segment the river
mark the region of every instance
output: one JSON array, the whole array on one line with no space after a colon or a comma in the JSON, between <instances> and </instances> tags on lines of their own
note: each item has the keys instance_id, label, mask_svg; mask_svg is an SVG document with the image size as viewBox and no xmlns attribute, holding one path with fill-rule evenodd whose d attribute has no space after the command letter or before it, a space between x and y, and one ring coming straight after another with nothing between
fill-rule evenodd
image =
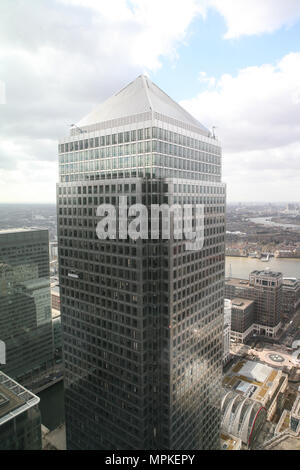
<instances>
[{"instance_id":1,"label":"river","mask_svg":"<svg viewBox=\"0 0 300 470\"><path fill-rule=\"evenodd\" d=\"M260 224L268 226L279 226L283 228L292 228L298 230L300 230L300 225L292 224L287 224L274 222L269 219L271 218L259 217L257 218L250 218L249 220L257 224Z\"/></svg>"},{"instance_id":2,"label":"river","mask_svg":"<svg viewBox=\"0 0 300 470\"><path fill-rule=\"evenodd\" d=\"M256 258L244 257L226 257L226 264L225 271L226 277L230 277L230 265L231 267L231 277L241 278L244 279L248 279L251 271L256 270L264 270L268 268L273 271L282 272L284 277L291 277L300 279L300 259L287 259L270 257L269 262L264 262Z\"/></svg>"}]
</instances>

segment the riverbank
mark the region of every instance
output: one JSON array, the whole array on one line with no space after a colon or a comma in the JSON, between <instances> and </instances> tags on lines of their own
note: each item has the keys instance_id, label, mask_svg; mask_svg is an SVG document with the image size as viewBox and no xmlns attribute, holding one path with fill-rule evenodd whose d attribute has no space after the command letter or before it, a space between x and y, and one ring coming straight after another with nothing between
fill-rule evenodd
<instances>
[{"instance_id":1,"label":"riverbank","mask_svg":"<svg viewBox=\"0 0 300 470\"><path fill-rule=\"evenodd\" d=\"M249 275L252 271L257 270L265 270L268 268L272 271L281 272L284 277L288 277L300 279L300 259L288 258L277 258L271 257L267 262L261 260L257 258L233 257L226 256L225 261L225 273L226 277L229 277L245 279L249 279Z\"/></svg>"}]
</instances>

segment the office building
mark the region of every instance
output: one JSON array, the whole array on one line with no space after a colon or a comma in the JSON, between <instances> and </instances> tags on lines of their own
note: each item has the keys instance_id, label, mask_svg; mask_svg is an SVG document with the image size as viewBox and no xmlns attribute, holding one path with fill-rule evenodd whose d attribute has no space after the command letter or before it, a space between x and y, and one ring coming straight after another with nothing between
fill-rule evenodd
<instances>
[{"instance_id":1,"label":"office building","mask_svg":"<svg viewBox=\"0 0 300 470\"><path fill-rule=\"evenodd\" d=\"M282 288L283 278L282 273L267 270L265 271L253 271L249 277L249 284L254 287L256 295L255 299L256 303L256 318L255 322L257 325L256 331L260 334L265 334L274 337L278 331L281 325L282 309Z\"/></svg>"},{"instance_id":2,"label":"office building","mask_svg":"<svg viewBox=\"0 0 300 470\"><path fill-rule=\"evenodd\" d=\"M242 279L237 279L233 278L226 281L225 286L225 294L226 298L231 299L237 298L241 300L246 299L254 301L254 314L253 331L255 334L275 337L280 329L282 317L283 278L281 273L265 270L261 271L252 271L249 276L249 281Z\"/></svg>"},{"instance_id":3,"label":"office building","mask_svg":"<svg viewBox=\"0 0 300 470\"><path fill-rule=\"evenodd\" d=\"M300 307L300 280L293 278L283 278L282 291L282 312L286 319L288 319L294 315Z\"/></svg>"},{"instance_id":4,"label":"office building","mask_svg":"<svg viewBox=\"0 0 300 470\"><path fill-rule=\"evenodd\" d=\"M231 328L231 314L232 304L231 300L227 299L224 299L224 331L223 333L224 337L223 342L224 340L223 355L223 363L225 364L229 361L230 357L230 350Z\"/></svg>"},{"instance_id":5,"label":"office building","mask_svg":"<svg viewBox=\"0 0 300 470\"><path fill-rule=\"evenodd\" d=\"M231 319L231 339L237 342L244 343L253 333L254 316L255 306L255 302L250 300L244 299L235 298L232 300Z\"/></svg>"},{"instance_id":6,"label":"office building","mask_svg":"<svg viewBox=\"0 0 300 470\"><path fill-rule=\"evenodd\" d=\"M1 370L24 385L31 387L32 382L51 365L53 360L53 352L51 306L49 270L49 243L47 230L29 229L0 230L0 339L5 343L6 351L6 363L0 366Z\"/></svg>"},{"instance_id":7,"label":"office building","mask_svg":"<svg viewBox=\"0 0 300 470\"><path fill-rule=\"evenodd\" d=\"M71 129L70 135L59 142L59 163L60 179L57 192L61 311L65 368L65 397L67 449L214 449L220 446L219 436L223 343L225 188L221 181L221 147L211 133L146 77L141 76L103 103ZM96 232L98 222L97 207L102 204L118 205L120 196L126 196L128 206L138 203L148 208L153 204L198 204L204 207L204 247L188 251L186 240L179 240L174 236L178 220L171 215L171 239L133 238L99 239Z\"/></svg>"},{"instance_id":8,"label":"office building","mask_svg":"<svg viewBox=\"0 0 300 470\"><path fill-rule=\"evenodd\" d=\"M41 425L41 420L39 406L40 399L8 376L0 371L0 450L41 450L42 446Z\"/></svg>"}]
</instances>

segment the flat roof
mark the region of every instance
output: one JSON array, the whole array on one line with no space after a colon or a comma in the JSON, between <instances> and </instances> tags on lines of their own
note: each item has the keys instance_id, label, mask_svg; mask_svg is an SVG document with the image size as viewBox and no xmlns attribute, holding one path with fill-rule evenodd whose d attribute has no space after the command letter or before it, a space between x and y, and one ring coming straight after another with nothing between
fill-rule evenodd
<instances>
[{"instance_id":1,"label":"flat roof","mask_svg":"<svg viewBox=\"0 0 300 470\"><path fill-rule=\"evenodd\" d=\"M24 400L13 393L8 389L0 384L0 418L5 415L6 415L17 408L25 404L25 400Z\"/></svg>"},{"instance_id":2,"label":"flat roof","mask_svg":"<svg viewBox=\"0 0 300 470\"><path fill-rule=\"evenodd\" d=\"M35 227L22 227L24 228L19 228L1 229L0 231L0 235L5 234L17 233L37 231L48 231L48 229Z\"/></svg>"},{"instance_id":3,"label":"flat roof","mask_svg":"<svg viewBox=\"0 0 300 470\"><path fill-rule=\"evenodd\" d=\"M255 361L240 360L232 367L224 377L222 382L224 387L227 389L233 390L251 398L256 401L263 402L271 390L274 390L273 385L277 384L282 372L259 362Z\"/></svg>"},{"instance_id":4,"label":"flat roof","mask_svg":"<svg viewBox=\"0 0 300 470\"><path fill-rule=\"evenodd\" d=\"M242 287L249 287L249 281L245 279L237 278L232 278L228 280L226 280L225 284L227 284Z\"/></svg>"},{"instance_id":5,"label":"flat roof","mask_svg":"<svg viewBox=\"0 0 300 470\"><path fill-rule=\"evenodd\" d=\"M283 278L283 286L293 287L297 287L296 288L300 286L300 280L299 280L295 278Z\"/></svg>"},{"instance_id":6,"label":"flat roof","mask_svg":"<svg viewBox=\"0 0 300 470\"><path fill-rule=\"evenodd\" d=\"M30 408L38 404L40 401L39 397L38 397L5 374L0 370L0 426L10 420L14 418L18 415L24 412Z\"/></svg>"},{"instance_id":7,"label":"flat roof","mask_svg":"<svg viewBox=\"0 0 300 470\"><path fill-rule=\"evenodd\" d=\"M278 278L282 277L282 273L280 272L275 272L267 270L255 270L250 273L250 276L253 275L260 277L274 277Z\"/></svg>"},{"instance_id":8,"label":"flat roof","mask_svg":"<svg viewBox=\"0 0 300 470\"><path fill-rule=\"evenodd\" d=\"M242 298L236 298L232 299L232 308L243 310L253 304L255 303L253 302L255 301Z\"/></svg>"},{"instance_id":9,"label":"flat roof","mask_svg":"<svg viewBox=\"0 0 300 470\"><path fill-rule=\"evenodd\" d=\"M233 436L224 432L221 432L220 436L221 440L222 450L235 450L237 447L241 445L241 439Z\"/></svg>"}]
</instances>

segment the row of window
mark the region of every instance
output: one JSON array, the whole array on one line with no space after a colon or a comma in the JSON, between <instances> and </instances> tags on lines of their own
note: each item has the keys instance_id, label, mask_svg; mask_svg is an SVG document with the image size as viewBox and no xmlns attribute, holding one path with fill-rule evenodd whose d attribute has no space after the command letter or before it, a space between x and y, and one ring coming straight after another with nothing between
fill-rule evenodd
<instances>
[{"instance_id":1,"label":"row of window","mask_svg":"<svg viewBox=\"0 0 300 470\"><path fill-rule=\"evenodd\" d=\"M203 162L221 165L221 158L212 154L199 151L161 142L154 140L152 141L147 141L136 144L130 144L112 147L94 149L86 151L72 152L60 155L59 162L63 164L107 158L148 153L152 152L156 152L167 155L190 159Z\"/></svg>"},{"instance_id":2,"label":"row of window","mask_svg":"<svg viewBox=\"0 0 300 470\"><path fill-rule=\"evenodd\" d=\"M157 165L166 168L180 169L189 171L221 175L221 170L220 166L198 162L193 160L170 157L159 154L149 154L135 157L123 157L101 160L90 161L86 162L72 163L59 166L60 175L90 171L115 170L126 168L136 168L143 167L141 168Z\"/></svg>"},{"instance_id":3,"label":"row of window","mask_svg":"<svg viewBox=\"0 0 300 470\"><path fill-rule=\"evenodd\" d=\"M95 148L96 147L108 146L151 139L154 138L186 147L192 148L197 150L201 150L213 153L217 155L221 155L221 149L219 146L210 144L187 136L163 129L155 127L149 128L128 131L96 137L92 137L87 139L78 140L62 144L59 145L59 153Z\"/></svg>"},{"instance_id":4,"label":"row of window","mask_svg":"<svg viewBox=\"0 0 300 470\"><path fill-rule=\"evenodd\" d=\"M95 194L121 192L136 192L137 186L135 183L131 184L127 183L123 184L99 184L92 186L60 186L58 190L58 194ZM218 186L206 186L187 184L174 184L174 194L179 193L191 193L216 194L225 194L225 188ZM168 192L172 193L172 188L166 183L160 185L156 182L149 182L148 184L144 183L142 185L142 193L151 192L161 192L166 193Z\"/></svg>"},{"instance_id":5,"label":"row of window","mask_svg":"<svg viewBox=\"0 0 300 470\"><path fill-rule=\"evenodd\" d=\"M218 183L221 181L220 175L216 176L210 174L206 174L198 172L192 172L168 169L169 168L151 167L143 167L129 171L115 171L111 173L110 171L102 170L101 173L97 172L89 173L76 173L68 175L60 175L60 182L65 183L71 182L105 180L129 178L153 178L157 179L164 178L178 178L182 179L195 180Z\"/></svg>"}]
</instances>

